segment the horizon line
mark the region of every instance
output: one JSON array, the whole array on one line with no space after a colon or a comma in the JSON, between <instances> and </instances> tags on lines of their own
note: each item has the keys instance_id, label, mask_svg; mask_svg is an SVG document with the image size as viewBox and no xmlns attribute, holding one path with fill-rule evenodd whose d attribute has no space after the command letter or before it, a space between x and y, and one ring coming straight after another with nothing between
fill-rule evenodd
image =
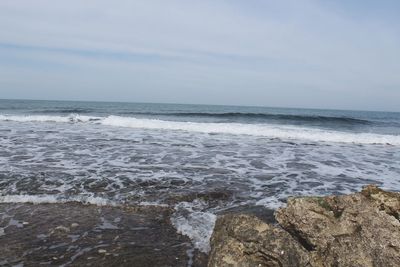
<instances>
[{"instance_id":1,"label":"horizon line","mask_svg":"<svg viewBox=\"0 0 400 267\"><path fill-rule=\"evenodd\" d=\"M312 110L321 110L336 111L371 112L394 113L400 113L400 111L382 110L373 110L351 109L324 108L300 107L294 107L272 106L253 105L235 104L217 104L195 103L185 103L163 102L147 102L143 101L143 102L126 101L120 100L116 101L94 100L77 100L69 99L65 100L57 99L37 99L15 98L0 98L0 101L35 101L64 102L69 102L104 103L111 103L134 104L156 104L179 105L187 105L210 106L215 106L238 107L247 107L260 108L283 109L289 109Z\"/></svg>"}]
</instances>

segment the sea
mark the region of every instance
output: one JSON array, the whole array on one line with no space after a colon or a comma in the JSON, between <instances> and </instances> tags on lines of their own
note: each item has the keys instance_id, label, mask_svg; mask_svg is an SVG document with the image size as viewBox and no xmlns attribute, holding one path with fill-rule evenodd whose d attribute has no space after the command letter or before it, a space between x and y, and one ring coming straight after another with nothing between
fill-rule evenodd
<instances>
[{"instance_id":1,"label":"sea","mask_svg":"<svg viewBox=\"0 0 400 267\"><path fill-rule=\"evenodd\" d=\"M204 252L209 250L209 239L217 215L234 210L243 210L257 208L274 210L284 205L289 196L346 194L360 190L364 185L373 184L389 190L400 191L400 113L384 112L208 105L56 101L0 100L0 203L62 203L77 202L96 205L143 205L168 206L175 210L171 222L179 233L189 236L197 249Z\"/></svg>"}]
</instances>

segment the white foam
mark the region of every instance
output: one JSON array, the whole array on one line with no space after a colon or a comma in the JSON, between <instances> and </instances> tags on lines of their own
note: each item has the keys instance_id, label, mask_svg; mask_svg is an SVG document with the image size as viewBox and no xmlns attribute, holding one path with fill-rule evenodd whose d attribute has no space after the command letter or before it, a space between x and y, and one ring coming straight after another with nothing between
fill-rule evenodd
<instances>
[{"instance_id":1,"label":"white foam","mask_svg":"<svg viewBox=\"0 0 400 267\"><path fill-rule=\"evenodd\" d=\"M67 197L62 197L55 195L6 195L4 196L0 196L0 203L20 203L43 204L58 204L63 203L78 202L84 204L90 204L100 206L114 206L117 204L114 202L100 197L88 196L73 196L66 198Z\"/></svg>"},{"instance_id":2,"label":"white foam","mask_svg":"<svg viewBox=\"0 0 400 267\"><path fill-rule=\"evenodd\" d=\"M69 123L73 122L99 124L107 126L137 128L144 129L165 130L182 131L204 133L232 134L237 135L247 135L273 138L302 140L318 142L357 143L358 144L383 144L400 145L400 135L389 135L369 133L353 133L293 126L283 126L264 124L221 123L188 122L168 121L153 119L141 119L130 117L113 116L103 117L94 117L77 115L63 116L22 116L0 115L0 121L33 122L54 122Z\"/></svg>"},{"instance_id":3,"label":"white foam","mask_svg":"<svg viewBox=\"0 0 400 267\"><path fill-rule=\"evenodd\" d=\"M148 206L163 207L168 207L168 204L163 204L156 202L142 201L137 205L144 206Z\"/></svg>"},{"instance_id":4,"label":"white foam","mask_svg":"<svg viewBox=\"0 0 400 267\"><path fill-rule=\"evenodd\" d=\"M59 116L37 115L24 115L26 116L20 115L21 116L15 115L0 115L0 121L5 121L26 122L50 122L69 123L84 122L88 122L92 120L100 119L100 117L97 117L85 116L74 114L70 114L72 115L64 116Z\"/></svg>"},{"instance_id":5,"label":"white foam","mask_svg":"<svg viewBox=\"0 0 400 267\"><path fill-rule=\"evenodd\" d=\"M182 202L176 205L175 209L176 211L174 215L171 219L171 222L177 230L177 232L187 236L192 240L194 247L198 249L202 252L207 253L210 251L210 246L209 242L213 231L216 219L216 215L212 213L208 212L198 211L199 207L203 207L205 204L200 201L196 200L191 203L189 202Z\"/></svg>"},{"instance_id":6,"label":"white foam","mask_svg":"<svg viewBox=\"0 0 400 267\"><path fill-rule=\"evenodd\" d=\"M400 136L363 133L350 133L309 128L292 126L281 126L262 124L219 123L178 122L174 121L167 121L151 119L140 119L128 117L110 116L100 121L103 125L150 129L171 130L179 130L204 133L217 133L260 136L273 138L294 139L298 139L312 141L341 142L349 143L372 144L385 144L400 145Z\"/></svg>"},{"instance_id":7,"label":"white foam","mask_svg":"<svg viewBox=\"0 0 400 267\"><path fill-rule=\"evenodd\" d=\"M279 200L277 196L269 196L271 197L266 197L256 202L256 206L257 205L263 206L268 208L273 209L275 210L285 206L285 203Z\"/></svg>"}]
</instances>

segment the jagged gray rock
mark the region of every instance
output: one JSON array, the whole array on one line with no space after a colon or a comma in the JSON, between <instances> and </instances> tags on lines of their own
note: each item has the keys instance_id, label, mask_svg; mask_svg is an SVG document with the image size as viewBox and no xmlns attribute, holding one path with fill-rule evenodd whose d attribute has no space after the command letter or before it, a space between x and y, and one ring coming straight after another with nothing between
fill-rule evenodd
<instances>
[{"instance_id":1,"label":"jagged gray rock","mask_svg":"<svg viewBox=\"0 0 400 267\"><path fill-rule=\"evenodd\" d=\"M211 242L213 247L210 255L209 266L241 266L245 267L256 266L304 266L309 261L307 252L292 236L282 229L270 225L251 215L240 215L230 214L221 217L217 220Z\"/></svg>"},{"instance_id":2,"label":"jagged gray rock","mask_svg":"<svg viewBox=\"0 0 400 267\"><path fill-rule=\"evenodd\" d=\"M361 266L400 266L400 194L384 191L374 186L367 186L359 193L341 196L288 198L287 207L278 210L275 215L279 225L269 225L250 215L226 215L218 218L211 242L212 249L208 266L283 266Z\"/></svg>"}]
</instances>

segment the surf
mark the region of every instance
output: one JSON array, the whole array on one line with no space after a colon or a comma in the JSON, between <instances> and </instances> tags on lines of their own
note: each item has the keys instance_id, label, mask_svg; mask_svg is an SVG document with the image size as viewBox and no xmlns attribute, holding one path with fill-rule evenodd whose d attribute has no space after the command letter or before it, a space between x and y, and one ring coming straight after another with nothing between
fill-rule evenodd
<instances>
[{"instance_id":1,"label":"surf","mask_svg":"<svg viewBox=\"0 0 400 267\"><path fill-rule=\"evenodd\" d=\"M280 125L261 123L253 124L217 122L197 122L177 121L117 116L113 115L105 117L88 116L72 114L68 116L42 115L0 115L0 121L10 121L23 123L32 122L94 124L110 127L121 127L137 129L163 130L172 131L181 131L211 134L247 135L252 136L293 140L300 140L314 142L328 142L343 143L366 144L395 145L400 145L400 135L393 135L369 133L359 133L329 130L291 125Z\"/></svg>"}]
</instances>

